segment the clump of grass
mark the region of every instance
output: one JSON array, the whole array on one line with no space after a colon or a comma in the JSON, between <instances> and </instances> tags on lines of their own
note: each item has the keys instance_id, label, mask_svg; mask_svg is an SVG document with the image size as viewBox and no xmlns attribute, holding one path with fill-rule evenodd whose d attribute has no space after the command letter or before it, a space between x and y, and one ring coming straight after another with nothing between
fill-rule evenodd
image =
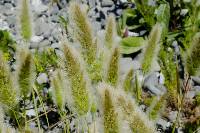
<instances>
[{"instance_id":1,"label":"clump of grass","mask_svg":"<svg viewBox=\"0 0 200 133\"><path fill-rule=\"evenodd\" d=\"M114 40L114 38L116 35L116 30L115 32L116 26L115 20L114 16L110 15L107 22L105 33L105 41L106 45L109 49L112 48Z\"/></svg>"},{"instance_id":2,"label":"clump of grass","mask_svg":"<svg viewBox=\"0 0 200 133\"><path fill-rule=\"evenodd\" d=\"M148 43L144 52L142 63L142 67L144 74L146 74L151 71L152 67L152 64L155 63L156 58L159 51L159 47L160 47L159 45L161 37L162 30L161 25L157 23L152 29L148 39Z\"/></svg>"},{"instance_id":3,"label":"clump of grass","mask_svg":"<svg viewBox=\"0 0 200 133\"><path fill-rule=\"evenodd\" d=\"M6 109L14 109L16 106L18 102L17 101L17 94L16 90L14 86L15 86L10 72L9 69L9 68L6 63L4 59L3 58L2 53L0 53L0 80L1 78L0 83L0 102L5 108Z\"/></svg>"},{"instance_id":4,"label":"clump of grass","mask_svg":"<svg viewBox=\"0 0 200 133\"><path fill-rule=\"evenodd\" d=\"M133 92L133 83L132 82L134 77L134 73L133 69L130 69L126 75L125 76L124 82L123 83L123 87L126 92L134 93Z\"/></svg>"},{"instance_id":5,"label":"clump of grass","mask_svg":"<svg viewBox=\"0 0 200 133\"><path fill-rule=\"evenodd\" d=\"M20 7L21 6L20 18L20 22L21 34L23 38L27 41L29 41L32 35L32 26L30 13L29 6L29 0L22 0L21 3Z\"/></svg>"},{"instance_id":6,"label":"clump of grass","mask_svg":"<svg viewBox=\"0 0 200 133\"><path fill-rule=\"evenodd\" d=\"M112 51L112 53L110 59L108 63L107 74L107 80L111 85L116 86L117 86L119 78L119 64L120 52L118 47L115 47Z\"/></svg>"},{"instance_id":7,"label":"clump of grass","mask_svg":"<svg viewBox=\"0 0 200 133\"><path fill-rule=\"evenodd\" d=\"M79 53L76 53L75 49L74 49L67 44L64 44L63 47L64 55L65 59L64 68L65 70L70 83L70 90L71 92L73 105L72 105L76 111L78 115L84 115L89 111L90 107L89 92L88 87L89 83L85 76L85 73L83 68L82 70L83 65L80 60L80 55L76 55Z\"/></svg>"},{"instance_id":8,"label":"clump of grass","mask_svg":"<svg viewBox=\"0 0 200 133\"><path fill-rule=\"evenodd\" d=\"M114 91L111 86L108 85L103 83L99 85L98 89L100 96L102 107L103 119L103 125L104 133L118 133L120 132L119 121L118 115L115 105L114 101L114 97L113 93Z\"/></svg>"},{"instance_id":9,"label":"clump of grass","mask_svg":"<svg viewBox=\"0 0 200 133\"><path fill-rule=\"evenodd\" d=\"M126 120L127 120L132 131L132 132L143 133L143 132L150 133L155 133L155 127L153 123L148 118L138 107L134 100L130 96L126 95L123 91L118 91L116 96L116 100L117 104L119 107L125 119Z\"/></svg>"},{"instance_id":10,"label":"clump of grass","mask_svg":"<svg viewBox=\"0 0 200 133\"><path fill-rule=\"evenodd\" d=\"M62 71L61 70L57 70L54 75L51 79L51 84L53 88L53 96L56 106L57 104L58 109L60 109L62 111L64 109L66 101L66 96L65 98L66 93L65 92L66 90L64 88L64 81L63 77L64 78L62 74Z\"/></svg>"},{"instance_id":11,"label":"clump of grass","mask_svg":"<svg viewBox=\"0 0 200 133\"><path fill-rule=\"evenodd\" d=\"M29 96L27 95L31 92L32 86L34 82L34 76L35 78L34 69L35 71L34 67L33 58L29 50L23 49L23 47L21 51L20 49L18 52L17 67L18 65L16 73L17 77L17 82L19 86L20 93L20 97L21 96L25 98Z\"/></svg>"},{"instance_id":12,"label":"clump of grass","mask_svg":"<svg viewBox=\"0 0 200 133\"><path fill-rule=\"evenodd\" d=\"M82 54L84 58L84 60L88 63L86 64L90 64L94 62L96 57L96 47L94 42L93 41L93 35L91 27L91 25L88 20L87 15L85 10L82 10L80 4L79 4L75 2L71 2L70 5L69 12L70 18L70 22L72 26L75 40L76 40L81 43L82 49Z\"/></svg>"},{"instance_id":13,"label":"clump of grass","mask_svg":"<svg viewBox=\"0 0 200 133\"><path fill-rule=\"evenodd\" d=\"M195 76L199 75L200 71L200 59L199 61L200 57L200 33L197 33L194 37L190 48L187 55L186 60L186 69L190 76L191 75Z\"/></svg>"}]
</instances>

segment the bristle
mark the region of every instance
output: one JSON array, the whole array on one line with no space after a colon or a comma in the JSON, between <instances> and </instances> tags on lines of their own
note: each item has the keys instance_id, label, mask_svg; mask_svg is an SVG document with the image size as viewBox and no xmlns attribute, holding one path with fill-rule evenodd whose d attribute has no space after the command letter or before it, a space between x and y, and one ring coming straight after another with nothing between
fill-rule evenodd
<instances>
[{"instance_id":1,"label":"bristle","mask_svg":"<svg viewBox=\"0 0 200 133\"><path fill-rule=\"evenodd\" d=\"M19 20L20 18L20 24L21 34L23 38L27 41L29 41L31 38L33 30L32 28L31 17L30 13L29 4L30 1L28 0L22 0L20 6L21 6L20 9L21 7L20 11L20 15Z\"/></svg>"},{"instance_id":2,"label":"bristle","mask_svg":"<svg viewBox=\"0 0 200 133\"><path fill-rule=\"evenodd\" d=\"M118 47L115 47L112 52L112 54L108 63L107 70L107 75L106 79L108 83L109 82L111 85L116 86L118 85L119 75L119 64L120 52Z\"/></svg>"},{"instance_id":3,"label":"bristle","mask_svg":"<svg viewBox=\"0 0 200 133\"><path fill-rule=\"evenodd\" d=\"M148 118L138 107L135 102L131 97L127 95L122 92L118 91L116 98L117 104L122 112L123 115L128 122L130 127L132 131L132 132L143 133L143 132L150 133L155 133L155 129L154 125Z\"/></svg>"},{"instance_id":4,"label":"bristle","mask_svg":"<svg viewBox=\"0 0 200 133\"><path fill-rule=\"evenodd\" d=\"M150 72L152 68L152 64L154 63L156 58L159 51L159 45L161 37L162 29L160 25L161 24L156 24L152 29L148 39L148 43L144 52L142 63L142 69L145 75L146 74Z\"/></svg>"},{"instance_id":5,"label":"bristle","mask_svg":"<svg viewBox=\"0 0 200 133\"><path fill-rule=\"evenodd\" d=\"M35 75L34 70L35 70L34 67L33 59L31 53L28 49L23 49L23 48L17 51L18 52L17 63L17 69L16 74L17 78L17 82L20 92L21 96L23 97L27 97L31 90L32 86L34 82Z\"/></svg>"},{"instance_id":6,"label":"bristle","mask_svg":"<svg viewBox=\"0 0 200 133\"><path fill-rule=\"evenodd\" d=\"M200 33L197 33L194 37L192 42L191 47L189 50L188 54L186 58L186 66L187 72L190 74L188 75L197 76L200 72L200 59L199 61L200 57Z\"/></svg>"},{"instance_id":7,"label":"bristle","mask_svg":"<svg viewBox=\"0 0 200 133\"><path fill-rule=\"evenodd\" d=\"M86 77L85 74L84 69L80 69L83 67L78 58L80 58L78 54L77 56L75 49L66 44L64 44L63 48L64 48L65 66L65 70L67 74L67 76L71 85L71 87L70 85L73 102L74 104L72 105L76 110L79 115L84 115L88 112L90 107L89 92L88 88L89 82L85 77Z\"/></svg>"},{"instance_id":8,"label":"bristle","mask_svg":"<svg viewBox=\"0 0 200 133\"><path fill-rule=\"evenodd\" d=\"M132 68L131 70L129 70L127 74L126 73L125 78L123 82L123 89L127 92L128 92L132 93L133 91L133 86L132 82L134 75L133 76L134 73Z\"/></svg>"},{"instance_id":9,"label":"bristle","mask_svg":"<svg viewBox=\"0 0 200 133\"><path fill-rule=\"evenodd\" d=\"M0 53L0 80L1 78L0 83L0 103L7 109L15 108L17 104L17 93L15 89L14 88L13 79L11 78L11 74L9 70L9 68L3 58L2 53Z\"/></svg>"},{"instance_id":10,"label":"bristle","mask_svg":"<svg viewBox=\"0 0 200 133\"><path fill-rule=\"evenodd\" d=\"M75 2L71 2L69 8L70 22L72 26L74 34L75 40L79 41L82 47L82 55L87 63L87 64L91 64L95 60L96 54L96 47L94 42L93 44L93 37L94 39L92 32L91 25L88 20L86 12L83 10L81 8L79 4Z\"/></svg>"},{"instance_id":11,"label":"bristle","mask_svg":"<svg viewBox=\"0 0 200 133\"><path fill-rule=\"evenodd\" d=\"M116 26L115 19L113 15L110 15L107 22L105 33L105 41L106 45L109 49L112 48L114 40L114 36L116 36L116 30L115 32Z\"/></svg>"},{"instance_id":12,"label":"bristle","mask_svg":"<svg viewBox=\"0 0 200 133\"><path fill-rule=\"evenodd\" d=\"M66 100L65 95L66 95L65 91L67 90L64 89L64 85L63 76L60 70L57 70L54 75L51 79L51 83L53 88L53 98L57 106L60 110L61 112L64 108Z\"/></svg>"},{"instance_id":13,"label":"bristle","mask_svg":"<svg viewBox=\"0 0 200 133\"><path fill-rule=\"evenodd\" d=\"M119 133L120 131L118 114L116 108L114 104L114 95L112 94L114 90L110 85L103 83L99 85L98 89L100 96L100 102L102 107L103 121L103 125L104 133Z\"/></svg>"}]
</instances>

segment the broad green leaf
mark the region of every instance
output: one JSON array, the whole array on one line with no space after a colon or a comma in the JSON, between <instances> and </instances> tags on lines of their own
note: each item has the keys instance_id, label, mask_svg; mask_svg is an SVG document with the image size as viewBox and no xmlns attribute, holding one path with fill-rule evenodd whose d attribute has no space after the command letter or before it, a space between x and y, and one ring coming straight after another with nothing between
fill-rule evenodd
<instances>
[{"instance_id":1,"label":"broad green leaf","mask_svg":"<svg viewBox=\"0 0 200 133\"><path fill-rule=\"evenodd\" d=\"M163 29L162 33L162 37L163 37L167 34L168 30L169 23L170 17L170 7L168 3L166 4L162 4L158 7L157 12L157 22L161 23Z\"/></svg>"},{"instance_id":2,"label":"broad green leaf","mask_svg":"<svg viewBox=\"0 0 200 133\"><path fill-rule=\"evenodd\" d=\"M121 43L120 48L121 53L125 54L129 54L134 53L140 50L141 50L141 49L144 45L145 40L141 37L129 37L122 39Z\"/></svg>"}]
</instances>

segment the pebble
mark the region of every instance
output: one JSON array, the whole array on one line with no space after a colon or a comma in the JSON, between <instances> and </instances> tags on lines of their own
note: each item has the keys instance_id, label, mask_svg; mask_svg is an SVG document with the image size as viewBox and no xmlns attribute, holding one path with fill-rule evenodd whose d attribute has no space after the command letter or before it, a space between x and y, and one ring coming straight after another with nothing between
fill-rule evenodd
<instances>
[{"instance_id":1,"label":"pebble","mask_svg":"<svg viewBox=\"0 0 200 133\"><path fill-rule=\"evenodd\" d=\"M39 74L39 75L36 80L37 80L38 84L41 84L49 82L48 81L48 77L46 73L43 73Z\"/></svg>"},{"instance_id":2,"label":"pebble","mask_svg":"<svg viewBox=\"0 0 200 133\"><path fill-rule=\"evenodd\" d=\"M31 38L31 42L36 43L42 42L41 41L45 38L42 36L34 36Z\"/></svg>"},{"instance_id":3,"label":"pebble","mask_svg":"<svg viewBox=\"0 0 200 133\"><path fill-rule=\"evenodd\" d=\"M171 111L170 113L169 111L169 116L168 117L171 122L177 121L176 120L178 112L179 111Z\"/></svg>"},{"instance_id":4,"label":"pebble","mask_svg":"<svg viewBox=\"0 0 200 133\"><path fill-rule=\"evenodd\" d=\"M36 116L36 113L34 109L29 109L31 110L26 110L26 115L30 117L35 116Z\"/></svg>"},{"instance_id":5,"label":"pebble","mask_svg":"<svg viewBox=\"0 0 200 133\"><path fill-rule=\"evenodd\" d=\"M163 75L157 72L155 72L150 74L145 78L144 82L143 87L148 90L152 93L156 95L164 95L162 94L166 93L166 88L162 85L164 82L163 80L165 79L161 79L161 78L165 77L160 75Z\"/></svg>"}]
</instances>

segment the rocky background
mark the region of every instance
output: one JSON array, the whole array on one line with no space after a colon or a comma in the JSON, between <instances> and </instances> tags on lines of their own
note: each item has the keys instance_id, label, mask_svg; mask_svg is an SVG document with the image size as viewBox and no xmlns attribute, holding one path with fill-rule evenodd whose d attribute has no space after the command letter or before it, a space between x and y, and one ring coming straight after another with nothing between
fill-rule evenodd
<instances>
[{"instance_id":1,"label":"rocky background","mask_svg":"<svg viewBox=\"0 0 200 133\"><path fill-rule=\"evenodd\" d=\"M32 0L30 5L32 13L32 18L34 25L34 35L31 39L30 47L33 51L36 49L42 50L49 47L56 49L56 54L60 54L59 48L60 46L64 31L61 22L60 24L59 15L67 19L68 0L61 0L57 3L52 0ZM107 16L111 13L115 14L117 20L122 14L124 9L128 7L135 8L134 4L129 2L126 0L81 0L84 4L88 5L89 9L88 14L95 29L95 31L100 33L105 27L106 20ZM19 46L23 39L20 36L18 28L18 0L0 0L0 29L9 31L13 39L14 39ZM162 73L160 73L160 67L157 62L155 65L155 72L151 74L145 78L140 75L139 77L140 81L144 79L144 87L149 94L156 95L162 95L166 93L166 89L163 84L165 79ZM158 130L162 132L170 132L172 124L176 119L178 111L170 111L167 119L160 118L157 122ZM125 73L131 66L135 70L140 68L139 57L134 58L128 57L124 57L120 60L121 66L121 73ZM37 81L39 85L44 85L43 90L45 96L50 91L49 80L49 73L40 73L37 77ZM191 90L187 94L188 99L193 99L200 91L200 81L199 77L193 77ZM51 123L56 123L58 114L54 111L50 111L49 115ZM128 35L135 36L142 36L146 32L145 29L137 33L128 31ZM27 115L33 118L36 114L32 108L33 104L30 104L30 108L31 109L27 110ZM173 45L177 55L181 53L180 52L176 40ZM59 132L59 124L56 128L52 128L52 133ZM73 121L71 123L71 132L75 131ZM34 121L30 124L34 130L36 124ZM43 120L43 128L47 130L47 125ZM145 106L141 104L141 109L145 110ZM48 109L52 108L47 105L44 106ZM177 129L177 132L181 132L181 129ZM9 122L9 118L7 118L8 124ZM14 64L12 68L15 68ZM42 117L41 119L46 119Z\"/></svg>"}]
</instances>

